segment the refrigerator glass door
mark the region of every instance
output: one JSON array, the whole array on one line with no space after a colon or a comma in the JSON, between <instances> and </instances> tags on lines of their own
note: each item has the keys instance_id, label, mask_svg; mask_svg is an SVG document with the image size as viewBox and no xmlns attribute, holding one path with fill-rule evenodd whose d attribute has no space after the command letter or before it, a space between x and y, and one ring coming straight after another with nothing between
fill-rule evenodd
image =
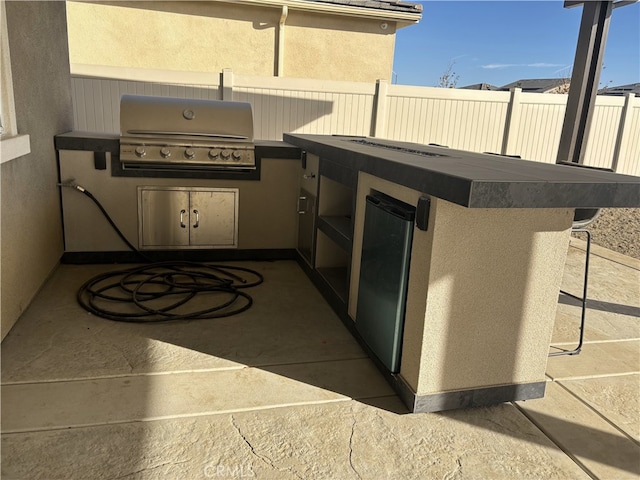
<instances>
[{"instance_id":1,"label":"refrigerator glass door","mask_svg":"<svg viewBox=\"0 0 640 480\"><path fill-rule=\"evenodd\" d=\"M368 196L366 204L363 242L357 307L356 328L364 340L378 358L393 373L399 372L409 266L415 211L413 207L386 197Z\"/></svg>"}]
</instances>

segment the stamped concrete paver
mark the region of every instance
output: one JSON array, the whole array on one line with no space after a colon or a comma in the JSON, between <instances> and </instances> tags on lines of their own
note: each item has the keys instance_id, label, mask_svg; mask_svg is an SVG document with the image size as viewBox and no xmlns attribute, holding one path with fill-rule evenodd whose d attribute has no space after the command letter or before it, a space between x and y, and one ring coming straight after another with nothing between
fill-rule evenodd
<instances>
[{"instance_id":1,"label":"stamped concrete paver","mask_svg":"<svg viewBox=\"0 0 640 480\"><path fill-rule=\"evenodd\" d=\"M227 478L343 480L428 479L589 479L586 474L510 404L487 408L438 414L399 415L354 401L333 404L313 405L201 417L130 423L43 432L4 435L2 439L3 474L8 478L62 478L67 479L106 478L174 479Z\"/></svg>"}]
</instances>

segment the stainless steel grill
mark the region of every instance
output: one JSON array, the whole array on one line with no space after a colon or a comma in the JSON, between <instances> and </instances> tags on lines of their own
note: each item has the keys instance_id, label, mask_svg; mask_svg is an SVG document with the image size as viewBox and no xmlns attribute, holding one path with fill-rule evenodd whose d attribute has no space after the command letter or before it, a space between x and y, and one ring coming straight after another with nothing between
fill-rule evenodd
<instances>
[{"instance_id":1,"label":"stainless steel grill","mask_svg":"<svg viewBox=\"0 0 640 480\"><path fill-rule=\"evenodd\" d=\"M176 170L187 169L210 170L255 170L256 166L253 138L253 118L250 103L144 96L122 95L120 109L120 159L123 169L167 169Z\"/></svg>"}]
</instances>

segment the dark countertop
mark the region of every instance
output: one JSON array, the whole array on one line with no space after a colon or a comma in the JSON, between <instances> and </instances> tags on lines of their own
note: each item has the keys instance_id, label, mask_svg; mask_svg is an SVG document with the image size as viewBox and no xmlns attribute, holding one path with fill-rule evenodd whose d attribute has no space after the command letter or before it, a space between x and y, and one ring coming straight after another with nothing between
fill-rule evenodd
<instances>
[{"instance_id":1,"label":"dark countertop","mask_svg":"<svg viewBox=\"0 0 640 480\"><path fill-rule=\"evenodd\" d=\"M581 208L640 207L640 177L616 174L598 169L542 163L498 155L486 154L374 138L321 135L285 134L284 140L324 159L332 161L352 170L364 172L439 198L470 208Z\"/></svg>"},{"instance_id":2,"label":"dark countertop","mask_svg":"<svg viewBox=\"0 0 640 480\"><path fill-rule=\"evenodd\" d=\"M56 150L70 150L119 153L119 136L116 134L106 134L102 133L74 131L55 135L55 146ZM300 159L301 150L297 147L282 141L256 140L254 144L256 148L256 154L263 159L275 158L282 159Z\"/></svg>"},{"instance_id":3,"label":"dark countertop","mask_svg":"<svg viewBox=\"0 0 640 480\"><path fill-rule=\"evenodd\" d=\"M54 140L56 150L74 150L83 151L104 152L119 153L119 136L114 134L110 134L87 132L82 132L74 131L56 135Z\"/></svg>"}]
</instances>

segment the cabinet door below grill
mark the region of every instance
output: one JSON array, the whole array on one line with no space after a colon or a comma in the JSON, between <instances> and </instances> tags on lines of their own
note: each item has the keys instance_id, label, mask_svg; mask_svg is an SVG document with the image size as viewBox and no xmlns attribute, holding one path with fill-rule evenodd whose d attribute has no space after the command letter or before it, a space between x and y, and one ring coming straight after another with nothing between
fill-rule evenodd
<instances>
[{"instance_id":1,"label":"cabinet door below grill","mask_svg":"<svg viewBox=\"0 0 640 480\"><path fill-rule=\"evenodd\" d=\"M140 248L161 248L185 246L189 246L189 193L185 191L180 191L160 189L144 189L139 192L140 218L141 222L140 241Z\"/></svg>"},{"instance_id":2,"label":"cabinet door below grill","mask_svg":"<svg viewBox=\"0 0 640 480\"><path fill-rule=\"evenodd\" d=\"M207 190L195 190L190 193L190 243L191 247L210 248L237 248L238 189L209 189Z\"/></svg>"},{"instance_id":3,"label":"cabinet door below grill","mask_svg":"<svg viewBox=\"0 0 640 480\"><path fill-rule=\"evenodd\" d=\"M238 244L238 228L239 188L179 187L156 187L138 186L139 216L139 241L141 249L175 249L192 248L196 249L225 248L236 248Z\"/></svg>"}]
</instances>

